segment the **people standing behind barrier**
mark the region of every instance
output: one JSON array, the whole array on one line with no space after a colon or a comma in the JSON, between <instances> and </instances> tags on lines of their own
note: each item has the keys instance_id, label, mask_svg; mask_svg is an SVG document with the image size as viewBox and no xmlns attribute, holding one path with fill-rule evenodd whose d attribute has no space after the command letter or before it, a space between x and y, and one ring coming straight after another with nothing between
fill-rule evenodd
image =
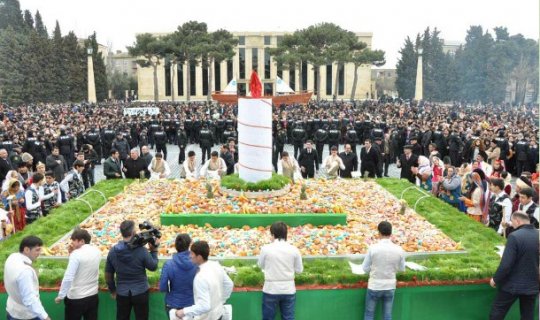
<instances>
[{"instance_id":1,"label":"people standing behind barrier","mask_svg":"<svg viewBox=\"0 0 540 320\"><path fill-rule=\"evenodd\" d=\"M287 242L288 226L283 222L279 221L273 223L270 228L272 243L266 245L262 247L258 260L258 265L264 273L265 281L263 287L263 295L262 308L263 320L273 320L275 316L278 307L279 307L282 319L294 319L296 295L295 280L295 274L303 273L303 265L300 253L298 249Z\"/></svg>"},{"instance_id":2,"label":"people standing behind barrier","mask_svg":"<svg viewBox=\"0 0 540 320\"><path fill-rule=\"evenodd\" d=\"M58 295L54 300L58 304L64 299L65 310L64 315L64 320L80 320L82 317L85 320L98 320L98 288L99 268L101 260L101 253L98 248L90 244L91 240L91 236L87 230L76 228L71 235L71 243L69 248L70 254L67 268L64 275Z\"/></svg>"},{"instance_id":3,"label":"people standing behind barrier","mask_svg":"<svg viewBox=\"0 0 540 320\"><path fill-rule=\"evenodd\" d=\"M159 286L160 291L165 293L165 308L168 316L171 309L181 309L194 305L193 290L193 280L199 268L191 261L189 247L191 243L191 237L187 234L178 234L175 240L175 248L177 253L173 255L172 260L167 260L163 266L160 279Z\"/></svg>"},{"instance_id":4,"label":"people standing behind barrier","mask_svg":"<svg viewBox=\"0 0 540 320\"><path fill-rule=\"evenodd\" d=\"M378 226L379 236L381 240L377 243L370 246L362 265L363 270L369 274L369 279L366 294L364 320L373 320L378 301L382 300L383 319L388 320L392 320L392 309L396 286L396 272L405 271L405 253L401 247L393 243L391 239L392 231L392 225L386 221L382 221Z\"/></svg>"},{"instance_id":5,"label":"people standing behind barrier","mask_svg":"<svg viewBox=\"0 0 540 320\"><path fill-rule=\"evenodd\" d=\"M30 319L51 320L44 308L40 300L38 275L36 270L32 267L32 263L40 256L43 243L41 239L35 236L28 236L23 238L19 246L19 252L10 254L5 262L4 269L4 276L3 280L5 289L8 296L6 306L7 320Z\"/></svg>"},{"instance_id":6,"label":"people standing behind barrier","mask_svg":"<svg viewBox=\"0 0 540 320\"><path fill-rule=\"evenodd\" d=\"M181 320L184 316L203 320L220 320L224 314L224 304L229 298L232 292L234 284L221 265L217 262L208 260L210 249L207 241L198 241L192 244L190 253L192 262L200 268L194 279L193 286L194 304L181 310L171 309L170 314L175 316Z\"/></svg>"},{"instance_id":7,"label":"people standing behind barrier","mask_svg":"<svg viewBox=\"0 0 540 320\"><path fill-rule=\"evenodd\" d=\"M108 254L105 269L105 280L112 298L116 300L117 312L116 320L129 320L132 308L133 309L137 320L149 319L149 287L146 269L153 271L157 270L158 265L157 248L160 242L159 238L155 238L155 246L148 242L148 248L132 243L132 240L135 235L135 223L130 220L125 220L120 225L120 232L123 239L118 243L112 247Z\"/></svg>"}]
</instances>

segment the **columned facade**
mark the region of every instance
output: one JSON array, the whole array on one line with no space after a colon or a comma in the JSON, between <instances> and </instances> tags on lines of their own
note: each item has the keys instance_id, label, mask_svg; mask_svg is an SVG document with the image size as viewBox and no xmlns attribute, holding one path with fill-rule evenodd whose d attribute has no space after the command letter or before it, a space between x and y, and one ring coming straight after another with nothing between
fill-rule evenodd
<instances>
[{"instance_id":1,"label":"columned facade","mask_svg":"<svg viewBox=\"0 0 540 320\"><path fill-rule=\"evenodd\" d=\"M281 32L232 32L239 42L235 50L236 54L230 61L224 61L219 64L219 73L216 73L215 63L211 65L213 77L213 81L209 86L202 82L208 78L200 63L195 68L194 72L188 70L186 65L178 66L162 60L158 66L158 83L159 101L172 101L174 96L174 101L186 101L188 91L187 78L187 73L191 72L191 81L195 86L190 97L192 101L206 100L206 95L203 88L214 91L218 88L224 90L231 78L237 78L239 92L247 91L252 68L256 67L263 86L264 92L268 94L275 94L275 81L278 74L277 65L271 56L268 61L267 48L275 48L285 33ZM322 99L332 99L334 95L339 99L350 100L354 76L354 64L345 64L340 70L337 63L330 66L320 66L319 71L320 75L319 80L320 95ZM281 77L285 83L290 84L293 90L302 92L301 84L314 94L312 98L316 98L316 74L313 66L305 63L306 70L281 70ZM153 71L152 67L144 68L138 66L137 74L139 86L139 99L145 101L153 101ZM371 66L360 66L357 71L358 80L354 99L367 99L371 90ZM364 42L371 48L372 33L356 33L360 41ZM173 90L166 90L166 80L170 83ZM336 93L335 80L338 79L339 87ZM171 72L165 72L166 64ZM290 79L293 74L295 79ZM331 76L327 72L331 70Z\"/></svg>"}]
</instances>

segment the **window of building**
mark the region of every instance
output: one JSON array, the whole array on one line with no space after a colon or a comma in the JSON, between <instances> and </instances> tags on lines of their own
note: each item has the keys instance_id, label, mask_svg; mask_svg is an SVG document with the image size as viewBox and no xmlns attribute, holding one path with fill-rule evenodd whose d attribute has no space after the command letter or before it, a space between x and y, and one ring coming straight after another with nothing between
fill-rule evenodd
<instances>
[{"instance_id":1,"label":"window of building","mask_svg":"<svg viewBox=\"0 0 540 320\"><path fill-rule=\"evenodd\" d=\"M164 69L165 69L164 75L165 77L165 96L171 96L171 80L172 82L171 75L171 63L168 59L165 63Z\"/></svg>"},{"instance_id":2,"label":"window of building","mask_svg":"<svg viewBox=\"0 0 540 320\"><path fill-rule=\"evenodd\" d=\"M221 91L221 63L215 62L214 63L214 81L215 91Z\"/></svg>"},{"instance_id":3,"label":"window of building","mask_svg":"<svg viewBox=\"0 0 540 320\"><path fill-rule=\"evenodd\" d=\"M178 96L184 96L184 64L178 64L177 69L177 88Z\"/></svg>"},{"instance_id":4,"label":"window of building","mask_svg":"<svg viewBox=\"0 0 540 320\"><path fill-rule=\"evenodd\" d=\"M241 96L246 96L246 83L238 83L238 94Z\"/></svg>"},{"instance_id":5,"label":"window of building","mask_svg":"<svg viewBox=\"0 0 540 320\"><path fill-rule=\"evenodd\" d=\"M341 63L339 68L338 83L339 81L338 95L344 95L344 80L345 82L344 75L344 65L342 64Z\"/></svg>"},{"instance_id":6,"label":"window of building","mask_svg":"<svg viewBox=\"0 0 540 320\"><path fill-rule=\"evenodd\" d=\"M316 94L318 93L318 74L320 71L320 67L318 68L314 68L314 82L313 93Z\"/></svg>"},{"instance_id":7,"label":"window of building","mask_svg":"<svg viewBox=\"0 0 540 320\"><path fill-rule=\"evenodd\" d=\"M227 71L227 83L231 81L233 77L233 63L232 59L228 59L230 60L227 60L227 67L226 65Z\"/></svg>"},{"instance_id":8,"label":"window of building","mask_svg":"<svg viewBox=\"0 0 540 320\"><path fill-rule=\"evenodd\" d=\"M331 96L332 94L332 84L333 86L332 75L332 64L328 64L327 66L326 64L326 94L327 96Z\"/></svg>"},{"instance_id":9,"label":"window of building","mask_svg":"<svg viewBox=\"0 0 540 320\"><path fill-rule=\"evenodd\" d=\"M209 91L208 84L208 76L209 68L210 67L202 65L202 95L205 96L208 94L208 89Z\"/></svg>"},{"instance_id":10,"label":"window of building","mask_svg":"<svg viewBox=\"0 0 540 320\"><path fill-rule=\"evenodd\" d=\"M252 48L252 69L256 69L259 73L261 71L259 70L258 69L258 48Z\"/></svg>"},{"instance_id":11,"label":"window of building","mask_svg":"<svg viewBox=\"0 0 540 320\"><path fill-rule=\"evenodd\" d=\"M196 67L194 63L191 63L190 66L190 95L196 95Z\"/></svg>"},{"instance_id":12,"label":"window of building","mask_svg":"<svg viewBox=\"0 0 540 320\"><path fill-rule=\"evenodd\" d=\"M290 68L289 71L289 85L295 92L296 90L296 81L295 72L295 68Z\"/></svg>"},{"instance_id":13,"label":"window of building","mask_svg":"<svg viewBox=\"0 0 540 320\"><path fill-rule=\"evenodd\" d=\"M245 79L246 70L245 61L245 48L239 48L239 78L241 79Z\"/></svg>"},{"instance_id":14,"label":"window of building","mask_svg":"<svg viewBox=\"0 0 540 320\"><path fill-rule=\"evenodd\" d=\"M245 36L239 36L238 39L238 45L242 45L241 46L245 45Z\"/></svg>"},{"instance_id":15,"label":"window of building","mask_svg":"<svg viewBox=\"0 0 540 320\"><path fill-rule=\"evenodd\" d=\"M302 86L301 90L304 91L308 90L307 89L308 67L307 62L303 61L302 60L301 67L301 76L302 82L301 80Z\"/></svg>"},{"instance_id":16,"label":"window of building","mask_svg":"<svg viewBox=\"0 0 540 320\"><path fill-rule=\"evenodd\" d=\"M271 36L264 36L264 45L270 45L271 43Z\"/></svg>"},{"instance_id":17,"label":"window of building","mask_svg":"<svg viewBox=\"0 0 540 320\"><path fill-rule=\"evenodd\" d=\"M271 83L264 83L264 95L267 96L272 96L273 94L273 84Z\"/></svg>"},{"instance_id":18,"label":"window of building","mask_svg":"<svg viewBox=\"0 0 540 320\"><path fill-rule=\"evenodd\" d=\"M269 48L265 48L264 51L264 78L266 79L270 79L271 75L271 63L270 50Z\"/></svg>"}]
</instances>

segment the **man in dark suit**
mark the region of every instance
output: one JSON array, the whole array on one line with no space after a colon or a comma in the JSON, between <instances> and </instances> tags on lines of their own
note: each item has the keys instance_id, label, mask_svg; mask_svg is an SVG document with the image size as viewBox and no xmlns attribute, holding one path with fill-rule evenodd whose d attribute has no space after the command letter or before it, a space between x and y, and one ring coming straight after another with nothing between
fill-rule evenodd
<instances>
[{"instance_id":1,"label":"man in dark suit","mask_svg":"<svg viewBox=\"0 0 540 320\"><path fill-rule=\"evenodd\" d=\"M112 149L111 152L111 156L107 159L105 160L103 168L104 172L104 176L105 176L107 180L112 179L118 179L122 178L122 173L120 161L120 154L116 149Z\"/></svg>"},{"instance_id":2,"label":"man in dark suit","mask_svg":"<svg viewBox=\"0 0 540 320\"><path fill-rule=\"evenodd\" d=\"M516 229L508 237L506 245L499 267L490 282L491 287L499 289L492 305L489 320L504 319L508 311L514 302L519 298L520 302L520 307L521 319L534 319L535 304L536 298L539 292L539 284L538 280L539 270L539 233L530 222L529 216L525 213L521 211L517 211L512 214L511 218L512 226Z\"/></svg>"},{"instance_id":3,"label":"man in dark suit","mask_svg":"<svg viewBox=\"0 0 540 320\"><path fill-rule=\"evenodd\" d=\"M361 173L364 178L367 170L369 178L374 178L377 170L377 165L379 161L379 155L377 149L373 147L370 139L365 139L364 143L364 147L362 149L360 153L361 165Z\"/></svg>"},{"instance_id":4,"label":"man in dark suit","mask_svg":"<svg viewBox=\"0 0 540 320\"><path fill-rule=\"evenodd\" d=\"M339 156L342 160L345 166L345 170L340 170L339 175L340 173L340 177L345 178L352 178L352 176L351 172L356 171L358 168L358 159L356 153L352 152L352 148L350 144L346 144L345 147L345 151L340 153Z\"/></svg>"},{"instance_id":5,"label":"man in dark suit","mask_svg":"<svg viewBox=\"0 0 540 320\"><path fill-rule=\"evenodd\" d=\"M308 140L305 145L305 148L301 151L299 156L297 160L301 169L301 173L303 178L313 178L316 170L319 170L319 156L317 150L313 149L313 144L311 140Z\"/></svg>"},{"instance_id":6,"label":"man in dark suit","mask_svg":"<svg viewBox=\"0 0 540 320\"><path fill-rule=\"evenodd\" d=\"M407 144L404 148L404 153L400 155L397 165L398 168L401 168L401 172L400 179L407 179L410 183L415 183L415 177L410 168L418 166L418 156L412 153L413 146Z\"/></svg>"}]
</instances>

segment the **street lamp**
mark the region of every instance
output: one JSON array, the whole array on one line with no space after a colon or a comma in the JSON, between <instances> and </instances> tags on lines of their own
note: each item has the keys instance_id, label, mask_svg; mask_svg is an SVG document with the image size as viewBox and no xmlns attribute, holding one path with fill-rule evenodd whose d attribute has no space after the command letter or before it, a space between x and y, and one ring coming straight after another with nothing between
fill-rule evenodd
<instances>
[{"instance_id":1,"label":"street lamp","mask_svg":"<svg viewBox=\"0 0 540 320\"><path fill-rule=\"evenodd\" d=\"M417 53L418 51L417 75L416 73L415 97L415 101L421 101L423 98L423 71L422 60L423 48L419 47Z\"/></svg>"}]
</instances>

